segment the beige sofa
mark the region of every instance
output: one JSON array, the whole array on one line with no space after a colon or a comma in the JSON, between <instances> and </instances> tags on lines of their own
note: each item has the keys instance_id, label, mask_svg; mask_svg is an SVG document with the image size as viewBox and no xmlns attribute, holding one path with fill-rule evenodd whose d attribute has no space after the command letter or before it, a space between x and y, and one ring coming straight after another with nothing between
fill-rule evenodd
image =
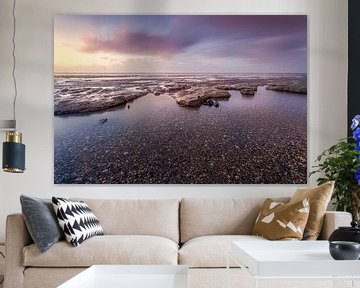
<instances>
[{"instance_id":1,"label":"beige sofa","mask_svg":"<svg viewBox=\"0 0 360 288\"><path fill-rule=\"evenodd\" d=\"M268 241L260 237L250 235L253 225L264 199L199 199L185 198L180 201L176 199L142 200L113 200L83 199L90 207L101 222L105 235L92 238L75 248L65 241L56 244L42 255L32 241L21 214L12 214L7 217L6 241L5 288L48 288L55 287L90 266L96 264L168 264L175 265L179 264L190 265L190 282L191 288L224 288L227 279L226 266L226 259L227 251L231 241L237 240ZM351 219L350 214L343 212L326 212L321 238L326 239L337 226L348 225ZM240 283L243 279L242 271L231 262L231 284Z\"/></svg>"}]
</instances>

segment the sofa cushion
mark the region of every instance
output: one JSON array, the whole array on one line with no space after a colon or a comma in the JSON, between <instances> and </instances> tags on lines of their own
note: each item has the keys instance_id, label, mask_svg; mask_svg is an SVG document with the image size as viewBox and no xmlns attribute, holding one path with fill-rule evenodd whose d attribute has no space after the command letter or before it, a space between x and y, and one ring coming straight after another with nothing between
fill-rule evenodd
<instances>
[{"instance_id":1,"label":"sofa cushion","mask_svg":"<svg viewBox=\"0 0 360 288\"><path fill-rule=\"evenodd\" d=\"M216 235L212 236L203 236L192 239L185 243L179 251L179 264L184 265L188 265L191 267L201 268L210 267L215 268L226 267L228 251L230 250L230 246L232 241L269 241L262 237L247 235ZM231 260L229 265L232 267L239 267L235 262Z\"/></svg>"},{"instance_id":2,"label":"sofa cushion","mask_svg":"<svg viewBox=\"0 0 360 288\"><path fill-rule=\"evenodd\" d=\"M103 236L96 236L86 241L81 245L75 248L72 245L65 241L58 242L49 250L41 254L34 244L24 247L23 254L23 261L25 266L46 267L86 267L97 264L141 264L145 265L152 264L167 264L176 265L178 258L178 244L171 240L163 237L155 236L127 235L105 235Z\"/></svg>"},{"instance_id":3,"label":"sofa cushion","mask_svg":"<svg viewBox=\"0 0 360 288\"><path fill-rule=\"evenodd\" d=\"M290 203L294 203L305 199L309 199L310 207L310 211L308 221L306 225L305 229L307 236L305 240L315 240L319 237L323 224L324 216L328 205L331 199L332 194L334 189L334 181L330 181L314 188L302 189L298 189L294 195L290 200Z\"/></svg>"},{"instance_id":4,"label":"sofa cushion","mask_svg":"<svg viewBox=\"0 0 360 288\"><path fill-rule=\"evenodd\" d=\"M295 203L289 203L285 204L280 202L277 202L267 197L260 211L252 232L253 235L262 236L270 240L301 240L303 236L305 228L309 215L310 208L308 198Z\"/></svg>"},{"instance_id":5,"label":"sofa cushion","mask_svg":"<svg viewBox=\"0 0 360 288\"><path fill-rule=\"evenodd\" d=\"M196 237L210 235L250 235L262 203L263 205L264 198L258 199L204 199L186 198L181 200L180 213L180 220L181 242L184 243L189 240ZM288 198L276 199L287 203Z\"/></svg>"},{"instance_id":6,"label":"sofa cushion","mask_svg":"<svg viewBox=\"0 0 360 288\"><path fill-rule=\"evenodd\" d=\"M51 199L43 199L21 195L20 200L23 216L27 227L30 234L34 242L38 247L41 252L45 252L53 245L57 242L64 238L64 234L58 223L53 207Z\"/></svg>"},{"instance_id":7,"label":"sofa cushion","mask_svg":"<svg viewBox=\"0 0 360 288\"><path fill-rule=\"evenodd\" d=\"M103 235L103 230L98 219L96 217L92 211L87 205L86 203L79 201L72 201L65 198L56 197L52 197L53 206L60 226L64 232L66 240L74 246L78 246L88 239L95 236Z\"/></svg>"},{"instance_id":8,"label":"sofa cushion","mask_svg":"<svg viewBox=\"0 0 360 288\"><path fill-rule=\"evenodd\" d=\"M179 199L141 199L137 200L119 199L92 199L74 198L74 200L80 200L85 202L93 212L99 220L102 226L105 235L150 235L166 237L177 242L179 241Z\"/></svg>"}]
</instances>

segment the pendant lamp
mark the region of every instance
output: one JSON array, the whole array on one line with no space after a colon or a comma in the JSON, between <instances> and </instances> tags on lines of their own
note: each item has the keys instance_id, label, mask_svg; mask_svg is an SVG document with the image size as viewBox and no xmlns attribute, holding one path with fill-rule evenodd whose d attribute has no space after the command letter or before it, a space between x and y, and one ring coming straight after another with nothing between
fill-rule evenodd
<instances>
[{"instance_id":1,"label":"pendant lamp","mask_svg":"<svg viewBox=\"0 0 360 288\"><path fill-rule=\"evenodd\" d=\"M25 169L25 146L22 142L22 133L17 131L16 118L16 108L17 90L17 86L15 74L16 64L15 50L16 46L15 44L16 28L16 17L15 12L16 4L16 0L13 0L12 14L13 18L13 24L12 47L12 54L13 62L12 75L14 88L13 109L13 120L6 120L0 121L0 130L6 131L6 139L3 143L3 150L2 167L5 172L16 173L23 173Z\"/></svg>"}]
</instances>

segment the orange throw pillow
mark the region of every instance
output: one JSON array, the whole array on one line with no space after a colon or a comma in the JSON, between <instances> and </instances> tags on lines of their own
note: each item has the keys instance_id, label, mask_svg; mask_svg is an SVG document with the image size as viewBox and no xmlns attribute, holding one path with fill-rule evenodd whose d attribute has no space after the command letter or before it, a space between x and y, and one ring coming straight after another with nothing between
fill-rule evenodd
<instances>
[{"instance_id":1,"label":"orange throw pillow","mask_svg":"<svg viewBox=\"0 0 360 288\"><path fill-rule=\"evenodd\" d=\"M307 199L294 203L285 204L274 201L268 197L265 201L260 211L252 232L253 235L261 236L270 240L301 240L303 236L304 231L309 215L309 203Z\"/></svg>"},{"instance_id":2,"label":"orange throw pillow","mask_svg":"<svg viewBox=\"0 0 360 288\"><path fill-rule=\"evenodd\" d=\"M314 188L304 189L298 189L294 195L291 199L289 203L294 203L308 198L310 206L310 211L308 220L307 224L305 228L305 235L304 240L316 240L320 233L323 225L323 221L326 210L329 203L330 202L334 187L334 182L332 181L321 185Z\"/></svg>"}]
</instances>

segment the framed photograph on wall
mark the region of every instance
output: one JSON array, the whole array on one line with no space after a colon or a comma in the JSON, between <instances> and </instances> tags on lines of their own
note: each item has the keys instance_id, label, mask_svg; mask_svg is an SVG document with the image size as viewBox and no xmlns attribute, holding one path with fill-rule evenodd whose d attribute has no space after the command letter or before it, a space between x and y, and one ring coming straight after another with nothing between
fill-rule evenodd
<instances>
[{"instance_id":1,"label":"framed photograph on wall","mask_svg":"<svg viewBox=\"0 0 360 288\"><path fill-rule=\"evenodd\" d=\"M90 15L56 15L54 21L54 184L307 184L307 15Z\"/></svg>"}]
</instances>

